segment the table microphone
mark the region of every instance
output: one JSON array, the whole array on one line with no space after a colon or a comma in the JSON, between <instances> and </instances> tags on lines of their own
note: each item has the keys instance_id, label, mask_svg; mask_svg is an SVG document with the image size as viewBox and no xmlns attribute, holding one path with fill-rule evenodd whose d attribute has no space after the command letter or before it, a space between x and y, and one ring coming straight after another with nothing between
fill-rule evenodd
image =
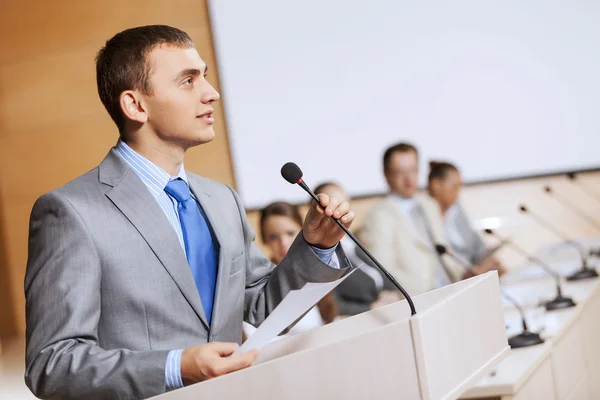
<instances>
[{"instance_id":1,"label":"table microphone","mask_svg":"<svg viewBox=\"0 0 600 400\"><path fill-rule=\"evenodd\" d=\"M598 274L596 270L588 267L587 262L587 257L585 248L577 242L571 239L563 232L554 226L546 220L537 214L531 211L524 205L520 205L519 209L522 213L526 214L538 224L546 230L551 232L556 236L563 240L567 244L575 248L580 255L582 264L581 269L572 274L567 277L567 281L573 281L593 278L597 278Z\"/></svg>"},{"instance_id":2,"label":"table microphone","mask_svg":"<svg viewBox=\"0 0 600 400\"><path fill-rule=\"evenodd\" d=\"M491 229L485 229L484 232L489 235L494 236L496 239L501 240L508 244L515 250L522 255L539 266L547 273L555 279L556 287L556 298L545 303L546 310L550 311L573 307L577 304L570 298L562 296L560 277L553 269L536 257L531 255L511 240L503 239Z\"/></svg>"},{"instance_id":3,"label":"table microphone","mask_svg":"<svg viewBox=\"0 0 600 400\"><path fill-rule=\"evenodd\" d=\"M583 220L584 220L591 226L599 232L600 232L600 224L584 212L579 208L577 207L566 198L554 192L550 186L545 186L544 189L545 193L552 196L557 199L558 202L562 205L567 208L573 213Z\"/></svg>"},{"instance_id":4,"label":"table microphone","mask_svg":"<svg viewBox=\"0 0 600 400\"><path fill-rule=\"evenodd\" d=\"M544 343L544 341L539 334L529 331L524 311L518 302L508 295L500 288L501 295L512 304L519 313L522 324L522 333L509 338L508 342L511 348L520 348L527 347ZM456 261L464 270L466 272L476 275L472 267L469 263L448 250L446 247L440 244L436 244L435 247L437 252L440 257L446 254Z\"/></svg>"},{"instance_id":5,"label":"table microphone","mask_svg":"<svg viewBox=\"0 0 600 400\"><path fill-rule=\"evenodd\" d=\"M571 173L567 173L567 177L572 181L584 192L590 197L594 199L599 202L600 202L600 195L589 190L589 188L581 184L576 178L577 178L576 173L572 172Z\"/></svg>"},{"instance_id":6,"label":"table microphone","mask_svg":"<svg viewBox=\"0 0 600 400\"><path fill-rule=\"evenodd\" d=\"M331 217L335 222L365 254L393 285L397 288L407 301L411 311L411 315L416 315L416 310L412 299L410 296L405 290L395 279L377 260L366 248L339 220L332 217ZM320 204L318 197L315 194L306 184L302 179L303 174L300 168L295 163L287 162L281 169L281 174L283 178L291 184L297 184L304 190L319 204Z\"/></svg>"},{"instance_id":7,"label":"table microphone","mask_svg":"<svg viewBox=\"0 0 600 400\"><path fill-rule=\"evenodd\" d=\"M466 261L457 256L453 253L448 250L446 246L439 243L435 245L435 249L438 255L438 256L442 257L443 255L447 255L457 262L457 263L464 271L473 275L473 276L477 275L470 264Z\"/></svg>"}]
</instances>

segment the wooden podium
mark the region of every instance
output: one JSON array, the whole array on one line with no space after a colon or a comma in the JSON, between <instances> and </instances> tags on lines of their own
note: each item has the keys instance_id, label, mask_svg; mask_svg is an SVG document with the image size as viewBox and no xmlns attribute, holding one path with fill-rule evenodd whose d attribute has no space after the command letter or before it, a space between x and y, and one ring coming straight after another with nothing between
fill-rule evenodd
<instances>
[{"instance_id":1,"label":"wooden podium","mask_svg":"<svg viewBox=\"0 0 600 400\"><path fill-rule=\"evenodd\" d=\"M328 399L456 399L509 354L502 301L496 271L417 296L413 299L418 313L411 318L407 301L402 301L271 343L262 350L257 361L252 367L155 397L164 400L199 399Z\"/></svg>"}]
</instances>

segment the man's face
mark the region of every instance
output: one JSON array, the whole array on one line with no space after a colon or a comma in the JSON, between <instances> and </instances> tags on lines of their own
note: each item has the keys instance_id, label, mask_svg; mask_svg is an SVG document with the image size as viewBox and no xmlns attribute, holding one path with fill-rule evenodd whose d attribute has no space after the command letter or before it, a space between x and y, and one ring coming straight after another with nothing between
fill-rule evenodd
<instances>
[{"instance_id":1,"label":"man's face","mask_svg":"<svg viewBox=\"0 0 600 400\"><path fill-rule=\"evenodd\" d=\"M213 127L214 122L212 102L219 100L219 94L205 78L207 66L201 58L195 48L181 48L173 46L161 45L154 49L148 56L150 72L149 80L150 86L150 94L142 95L148 118L147 123L152 130L163 140L180 146L184 149L211 141L215 135Z\"/></svg>"},{"instance_id":2,"label":"man's face","mask_svg":"<svg viewBox=\"0 0 600 400\"><path fill-rule=\"evenodd\" d=\"M391 155L385 174L386 180L390 189L395 193L406 198L412 198L418 189L418 158L416 153L412 151L406 152L395 152Z\"/></svg>"}]
</instances>

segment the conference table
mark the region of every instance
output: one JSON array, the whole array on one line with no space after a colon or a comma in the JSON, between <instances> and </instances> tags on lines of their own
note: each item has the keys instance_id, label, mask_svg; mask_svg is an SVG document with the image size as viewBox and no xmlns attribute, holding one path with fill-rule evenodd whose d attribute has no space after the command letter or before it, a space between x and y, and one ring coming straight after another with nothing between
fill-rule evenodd
<instances>
[{"instance_id":1,"label":"conference table","mask_svg":"<svg viewBox=\"0 0 600 400\"><path fill-rule=\"evenodd\" d=\"M510 355L498 365L496 369L482 379L461 397L467 399L500 399L504 400L539 399L600 399L600 278L569 282L564 277L581 267L581 261L576 252L560 245L543 249L537 255L561 275L563 295L570 297L578 304L574 307L556 311L546 311L542 302L552 299L556 292L556 284L554 279L534 264L522 266L507 273L501 278L502 290L517 300L523 309L531 331L539 332L545 343L530 347L512 350ZM505 318L509 336L520 333L521 321L517 309L505 301ZM600 246L600 239L588 239L580 241L585 247ZM600 269L598 258L589 265Z\"/></svg>"}]
</instances>

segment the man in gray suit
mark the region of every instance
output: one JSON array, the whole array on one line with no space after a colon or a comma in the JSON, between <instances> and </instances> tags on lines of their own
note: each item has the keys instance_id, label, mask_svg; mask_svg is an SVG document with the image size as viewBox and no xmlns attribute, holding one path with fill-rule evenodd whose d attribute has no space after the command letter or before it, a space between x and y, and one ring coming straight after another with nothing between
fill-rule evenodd
<instances>
[{"instance_id":1,"label":"man in gray suit","mask_svg":"<svg viewBox=\"0 0 600 400\"><path fill-rule=\"evenodd\" d=\"M206 67L186 33L167 26L146 26L123 31L108 41L97 57L97 79L100 98L119 129L120 140L98 167L62 187L40 197L33 208L30 224L29 255L25 284L27 324L26 382L33 393L42 398L129 399L145 398L249 366L257 354L232 355L241 340L243 319L259 325L290 290L299 288L309 281L331 281L342 276L350 265L338 244L344 233L328 218L332 216L349 226L355 217L347 203L325 196L311 206L302 229L285 259L275 268L253 243L254 236L239 198L231 188L185 171L182 164L186 149L210 141L214 138L212 105L220 96L205 79ZM338 268L328 266L334 252L342 262Z\"/></svg>"}]
</instances>

